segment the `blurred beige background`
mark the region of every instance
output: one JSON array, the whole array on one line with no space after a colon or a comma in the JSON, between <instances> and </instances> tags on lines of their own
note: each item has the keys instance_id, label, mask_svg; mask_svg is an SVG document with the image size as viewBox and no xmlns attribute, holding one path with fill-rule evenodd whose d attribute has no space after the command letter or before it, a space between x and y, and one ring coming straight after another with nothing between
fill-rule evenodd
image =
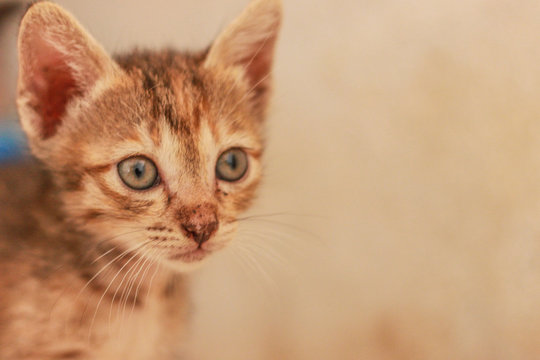
<instances>
[{"instance_id":1,"label":"blurred beige background","mask_svg":"<svg viewBox=\"0 0 540 360\"><path fill-rule=\"evenodd\" d=\"M285 0L285 19L275 66L276 92L268 128L267 178L257 206L251 214L280 214L246 222L237 245L218 257L196 275L192 335L189 345L196 359L491 359L540 359L540 2L533 0L404 1L396 0ZM247 4L247 0L60 1L112 52L138 45L156 47L167 45L191 48L203 47Z\"/></svg>"}]
</instances>

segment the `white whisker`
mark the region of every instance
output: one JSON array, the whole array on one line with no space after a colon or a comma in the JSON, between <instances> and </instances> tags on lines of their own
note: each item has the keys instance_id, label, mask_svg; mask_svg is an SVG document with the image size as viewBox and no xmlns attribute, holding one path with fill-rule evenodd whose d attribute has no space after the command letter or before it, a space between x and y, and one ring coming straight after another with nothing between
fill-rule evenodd
<instances>
[{"instance_id":1,"label":"white whisker","mask_svg":"<svg viewBox=\"0 0 540 360\"><path fill-rule=\"evenodd\" d=\"M130 266L130 267L124 274L113 295L110 306L109 315L108 319L109 327L111 322L113 309L115 306L115 300L118 293L121 288L122 288L122 292L119 303L120 302L121 304L124 295L125 287L123 288L122 286L127 276L131 274L135 267L142 261L143 257L141 256L140 256L135 263Z\"/></svg>"},{"instance_id":2,"label":"white whisker","mask_svg":"<svg viewBox=\"0 0 540 360\"><path fill-rule=\"evenodd\" d=\"M145 281L147 272L151 268L152 264L156 264L156 261L151 258L151 257L147 255L147 259L150 260L143 273L135 291L134 297L135 301L133 302L129 318L131 318L133 314L136 302L138 298L139 291L141 284Z\"/></svg>"},{"instance_id":3,"label":"white whisker","mask_svg":"<svg viewBox=\"0 0 540 360\"><path fill-rule=\"evenodd\" d=\"M89 332L88 336L90 337L91 335L91 331L97 315L100 305L106 294L112 285L114 281L122 271L137 255L137 253L134 253L128 260L118 271L115 276L111 279L108 286L107 286L99 300L97 305L89 328ZM151 241L145 241L147 242L143 242L139 248L149 243Z\"/></svg>"},{"instance_id":4,"label":"white whisker","mask_svg":"<svg viewBox=\"0 0 540 360\"><path fill-rule=\"evenodd\" d=\"M148 255L152 249L148 249L145 253L141 258L145 257L143 262L139 267L137 273L132 276L128 284L126 285L130 285L127 287L126 296L122 305L121 321L123 322L125 311L129 297L135 283L136 281L139 286L141 282L138 278L140 273L145 266L149 259ZM135 304L136 300L136 298L133 299L133 304Z\"/></svg>"}]
</instances>

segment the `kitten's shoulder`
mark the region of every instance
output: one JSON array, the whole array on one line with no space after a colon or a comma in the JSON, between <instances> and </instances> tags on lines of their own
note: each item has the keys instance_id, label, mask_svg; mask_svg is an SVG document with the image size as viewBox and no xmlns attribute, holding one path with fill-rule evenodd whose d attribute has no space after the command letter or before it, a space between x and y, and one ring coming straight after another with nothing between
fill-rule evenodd
<instances>
[{"instance_id":1,"label":"kitten's shoulder","mask_svg":"<svg viewBox=\"0 0 540 360\"><path fill-rule=\"evenodd\" d=\"M37 161L30 160L23 162L4 165L0 168L0 211L0 248L5 251L7 247L13 247L14 243L19 247L33 241L43 235L42 217L57 219L60 210L56 198L54 187L47 172L43 170Z\"/></svg>"},{"instance_id":2,"label":"kitten's shoulder","mask_svg":"<svg viewBox=\"0 0 540 360\"><path fill-rule=\"evenodd\" d=\"M34 198L38 195L43 194L44 189L50 182L50 178L47 172L44 171L40 163L34 160L29 159L22 162L18 162L3 164L0 168L0 197L2 203L7 202L11 204Z\"/></svg>"}]
</instances>

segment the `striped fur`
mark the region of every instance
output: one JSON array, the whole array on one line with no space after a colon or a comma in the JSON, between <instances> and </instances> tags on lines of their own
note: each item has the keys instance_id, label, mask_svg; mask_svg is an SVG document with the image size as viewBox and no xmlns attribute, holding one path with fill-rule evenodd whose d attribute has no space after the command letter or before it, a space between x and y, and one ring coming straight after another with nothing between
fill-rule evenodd
<instances>
[{"instance_id":1,"label":"striped fur","mask_svg":"<svg viewBox=\"0 0 540 360\"><path fill-rule=\"evenodd\" d=\"M280 20L280 3L275 0L256 0L223 32L209 49L194 54L172 50L152 51L139 50L113 57L109 56L68 12L49 2L39 2L29 8L21 23L19 38L20 67L17 102L22 125L28 137L32 151L39 161L3 170L0 176L0 235L0 359L171 359L178 355L174 345L180 343L187 307L184 273L197 266L210 254L224 247L234 236L237 216L251 204L261 177L261 156L263 152L263 123L270 87L271 60ZM155 187L142 191L131 190L118 178L117 163L132 155L145 155L157 165L160 181ZM216 179L215 164L220 154L230 148L243 148L248 155L250 169L239 182L229 183ZM210 239L201 245L189 238L182 229L184 219L204 219L213 216L220 224Z\"/></svg>"}]
</instances>

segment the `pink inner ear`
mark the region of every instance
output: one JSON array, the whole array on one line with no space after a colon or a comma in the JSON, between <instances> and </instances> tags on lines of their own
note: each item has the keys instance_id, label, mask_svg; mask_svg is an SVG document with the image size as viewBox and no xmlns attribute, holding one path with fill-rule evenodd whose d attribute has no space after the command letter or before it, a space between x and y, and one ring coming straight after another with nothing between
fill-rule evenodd
<instances>
[{"instance_id":1,"label":"pink inner ear","mask_svg":"<svg viewBox=\"0 0 540 360\"><path fill-rule=\"evenodd\" d=\"M35 97L36 105L36 110L40 116L42 136L47 138L55 134L61 122L61 119L65 112L68 101L81 92L72 73L72 69L66 64L65 56L55 51L49 47L40 47L36 53L39 57L35 63L35 67L31 73L30 86Z\"/></svg>"},{"instance_id":2,"label":"pink inner ear","mask_svg":"<svg viewBox=\"0 0 540 360\"><path fill-rule=\"evenodd\" d=\"M257 43L252 46L254 52L240 61L247 66L246 71L247 76L252 86L259 87L264 87L263 83L265 79L269 74L272 65L273 45L272 39L266 43L268 44L261 43Z\"/></svg>"}]
</instances>

